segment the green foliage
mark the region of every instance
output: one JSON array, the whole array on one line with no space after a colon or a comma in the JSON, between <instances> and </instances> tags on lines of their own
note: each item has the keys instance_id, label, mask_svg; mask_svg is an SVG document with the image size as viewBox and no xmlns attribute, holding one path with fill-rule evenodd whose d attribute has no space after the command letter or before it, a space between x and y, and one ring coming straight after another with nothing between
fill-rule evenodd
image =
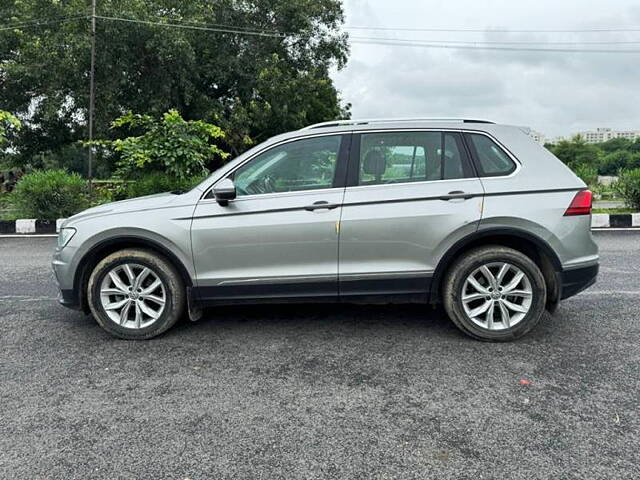
<instances>
[{"instance_id":1,"label":"green foliage","mask_svg":"<svg viewBox=\"0 0 640 480\"><path fill-rule=\"evenodd\" d=\"M571 168L576 171L585 166L597 170L598 175L617 175L621 169L631 169L640 168L640 140L632 141L622 138L613 139L599 144L587 144L579 135L570 140L564 140L553 146L549 146L550 151Z\"/></svg>"},{"instance_id":2,"label":"green foliage","mask_svg":"<svg viewBox=\"0 0 640 480\"><path fill-rule=\"evenodd\" d=\"M15 116L8 112L0 110L0 147L4 146L7 143L10 132L20 131L21 127L21 123Z\"/></svg>"},{"instance_id":3,"label":"green foliage","mask_svg":"<svg viewBox=\"0 0 640 480\"><path fill-rule=\"evenodd\" d=\"M180 179L172 177L160 172L153 172L144 175L134 182L129 182L121 185L119 189L114 192L114 200L137 197L171 191L184 191L189 190L202 181L206 177L203 175Z\"/></svg>"},{"instance_id":4,"label":"green foliage","mask_svg":"<svg viewBox=\"0 0 640 480\"><path fill-rule=\"evenodd\" d=\"M577 165L597 165L601 156L601 152L595 145L586 143L582 137L577 136L570 140L563 140L553 147L552 152L564 163L574 169Z\"/></svg>"},{"instance_id":5,"label":"green foliage","mask_svg":"<svg viewBox=\"0 0 640 480\"><path fill-rule=\"evenodd\" d=\"M229 117L221 119L221 124L227 132L233 132L229 144L234 153L239 153L249 145L263 141L272 136L286 131L299 129L310 124L332 119L348 118L350 105L341 106L337 92L328 76L327 68L323 66L304 71L291 70L285 59L274 53L263 60L264 66L257 74L254 93L249 100L237 99Z\"/></svg>"},{"instance_id":6,"label":"green foliage","mask_svg":"<svg viewBox=\"0 0 640 480\"><path fill-rule=\"evenodd\" d=\"M31 218L52 220L67 217L89 207L86 182L77 174L67 172L63 170L55 170L41 171L37 170L22 177L10 195L10 202L13 209L18 218Z\"/></svg>"},{"instance_id":7,"label":"green foliage","mask_svg":"<svg viewBox=\"0 0 640 480\"><path fill-rule=\"evenodd\" d=\"M618 175L619 171L623 169L632 169L640 167L640 154L633 154L627 150L618 150L608 154L601 159L599 170L602 175Z\"/></svg>"},{"instance_id":8,"label":"green foliage","mask_svg":"<svg viewBox=\"0 0 640 480\"><path fill-rule=\"evenodd\" d=\"M272 36L265 36L173 28L101 19L97 20L96 118L94 138L114 140L118 133L109 128L113 119L128 111L157 117L175 107L186 120L206 120L234 134L224 138L225 150L238 154L264 138L311 123L348 115L329 76L330 69L344 66L348 53L347 36L340 29L344 20L342 0L254 0L247 2L232 0L100 0L97 15L130 18L153 22L233 25L242 30L278 32ZM0 106L18 114L30 113L30 121L24 125L17 147L19 163L37 166L42 154L55 156L63 147L85 139L88 98L88 74L90 66L87 4L86 0L8 0L1 7L4 24L17 24L35 19L81 16L85 17L23 29L10 29L0 32Z\"/></svg>"},{"instance_id":9,"label":"green foliage","mask_svg":"<svg viewBox=\"0 0 640 480\"><path fill-rule=\"evenodd\" d=\"M598 173L597 169L591 166L583 164L578 164L573 170L575 174L579 177L589 186L593 186L597 184L597 179Z\"/></svg>"},{"instance_id":10,"label":"green foliage","mask_svg":"<svg viewBox=\"0 0 640 480\"><path fill-rule=\"evenodd\" d=\"M606 153L610 153L615 152L621 150L629 150L634 141L623 138L615 138L599 144L601 150Z\"/></svg>"},{"instance_id":11,"label":"green foliage","mask_svg":"<svg viewBox=\"0 0 640 480\"><path fill-rule=\"evenodd\" d=\"M622 214L635 213L636 211L635 209L627 207L616 207L614 208L592 208L592 213L597 214Z\"/></svg>"},{"instance_id":12,"label":"green foliage","mask_svg":"<svg viewBox=\"0 0 640 480\"><path fill-rule=\"evenodd\" d=\"M632 170L626 170L621 172L618 180L615 185L615 188L624 200L626 205L640 212L640 168Z\"/></svg>"},{"instance_id":13,"label":"green foliage","mask_svg":"<svg viewBox=\"0 0 640 480\"><path fill-rule=\"evenodd\" d=\"M218 159L225 159L228 155L212 142L224 138L224 132L217 126L201 121L185 121L176 110L171 110L163 115L161 120L155 120L151 116L129 113L113 121L113 128L127 127L131 130L142 131L140 135L112 141L99 141L92 144L110 148L119 154L117 175L122 178L134 178L150 172L160 172L181 182L196 176L202 176L208 173L207 165Z\"/></svg>"}]
</instances>

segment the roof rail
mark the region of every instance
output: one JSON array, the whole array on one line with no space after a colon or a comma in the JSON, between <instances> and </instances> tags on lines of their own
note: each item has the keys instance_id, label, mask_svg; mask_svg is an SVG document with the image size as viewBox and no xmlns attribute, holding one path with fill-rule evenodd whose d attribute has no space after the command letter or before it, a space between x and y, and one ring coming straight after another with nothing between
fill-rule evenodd
<instances>
[{"instance_id":1,"label":"roof rail","mask_svg":"<svg viewBox=\"0 0 640 480\"><path fill-rule=\"evenodd\" d=\"M477 119L453 118L389 118L367 119L340 120L330 121L310 125L301 129L302 130L306 130L341 126L358 125L363 125L379 123L412 122L426 121L435 122L448 122L471 123L475 123L494 124L490 121Z\"/></svg>"}]
</instances>

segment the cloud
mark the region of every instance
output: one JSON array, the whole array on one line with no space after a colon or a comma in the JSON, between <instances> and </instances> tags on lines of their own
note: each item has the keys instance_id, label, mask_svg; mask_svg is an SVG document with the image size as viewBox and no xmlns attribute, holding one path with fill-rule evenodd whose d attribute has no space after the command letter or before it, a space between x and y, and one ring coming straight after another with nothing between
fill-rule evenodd
<instances>
[{"instance_id":1,"label":"cloud","mask_svg":"<svg viewBox=\"0 0 640 480\"><path fill-rule=\"evenodd\" d=\"M640 117L636 111L640 101L640 69L636 67L640 60L640 54L522 52L481 50L444 50L415 47L367 45L353 43L350 61L346 68L334 74L334 79L345 100L353 103L353 117L394 117L411 116L488 118L499 122L530 126L551 136L599 126L640 129ZM640 25L640 6L624 1L606 3L602 10L577 8L581 4L570 1L560 7L549 1L534 13L515 8L513 3L499 5L505 10L497 25L490 10L483 18L476 2L465 0L452 1L460 11L469 10L469 15L426 15L424 1L404 0L401 8L392 2L357 1L347 1L347 24L367 25L450 28L489 28L486 32L473 35L466 33L365 32L351 31L351 36L366 36L452 40L471 39L515 42L640 40L639 33L601 33L595 34L494 32L489 30L507 26L513 29L619 28ZM586 48L600 49L623 48L622 46L592 45ZM639 44L625 47L640 49ZM449 19L467 22L462 25Z\"/></svg>"}]
</instances>

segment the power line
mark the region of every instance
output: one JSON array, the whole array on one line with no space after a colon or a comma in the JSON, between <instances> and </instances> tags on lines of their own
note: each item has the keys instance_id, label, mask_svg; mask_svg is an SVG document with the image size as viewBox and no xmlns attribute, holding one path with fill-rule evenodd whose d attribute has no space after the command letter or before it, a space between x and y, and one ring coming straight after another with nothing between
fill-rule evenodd
<instances>
[{"instance_id":1,"label":"power line","mask_svg":"<svg viewBox=\"0 0 640 480\"><path fill-rule=\"evenodd\" d=\"M352 36L351 39L380 41L388 41L408 43L448 44L475 45L579 45L633 45L640 44L640 40L632 41L569 41L565 42L547 41L497 41L475 40L466 40L462 41L452 40L437 40L415 39L401 39L385 37L362 37Z\"/></svg>"},{"instance_id":2,"label":"power line","mask_svg":"<svg viewBox=\"0 0 640 480\"><path fill-rule=\"evenodd\" d=\"M622 49L587 49L547 48L520 47L473 45L466 45L446 43L421 43L413 41L407 41L387 39L360 39L355 36L350 39L352 43L415 47L449 49L486 50L524 52L543 52L566 53L624 53L639 54L640 50Z\"/></svg>"},{"instance_id":3,"label":"power line","mask_svg":"<svg viewBox=\"0 0 640 480\"><path fill-rule=\"evenodd\" d=\"M579 42L509 41L490 41L486 40L474 41L441 40L398 39L379 37L365 37L351 36L350 41L357 44L374 44L379 45L450 49L545 52L572 53L640 53L640 50L624 49L555 48L533 47L523 47L519 45L638 45L640 41L601 41ZM128 18L96 15L95 19L189 30L206 31L273 38L287 38L287 34L280 32L260 30L250 30L246 27L218 24L202 24L170 23ZM44 19L0 28L0 31L34 27L80 19L88 19L87 15L50 19ZM485 31L487 30L413 29L398 28L393 30L430 31ZM346 27L351 28L391 30L387 27ZM531 32L542 32L539 30L527 30ZM510 30L510 32L523 32L516 30Z\"/></svg>"},{"instance_id":4,"label":"power line","mask_svg":"<svg viewBox=\"0 0 640 480\"><path fill-rule=\"evenodd\" d=\"M81 16L76 16L64 17L56 19L48 19L36 20L8 26L0 27L0 31L4 31L18 29L30 28L53 24L64 23L70 21L81 19L86 19L90 17L83 15Z\"/></svg>"},{"instance_id":5,"label":"power line","mask_svg":"<svg viewBox=\"0 0 640 480\"><path fill-rule=\"evenodd\" d=\"M155 22L151 21L126 18L103 16L97 15L96 18L98 19L131 23L174 28L193 30L218 32L223 33L232 33L264 37L277 38L283 38L287 36L286 34L276 32L272 33L257 31L240 30L237 28L225 28L211 27L196 25L189 25L174 23Z\"/></svg>"},{"instance_id":6,"label":"power line","mask_svg":"<svg viewBox=\"0 0 640 480\"><path fill-rule=\"evenodd\" d=\"M616 28L569 29L521 29L493 28L489 27L481 29L473 28L422 28L400 27L353 26L344 26L344 30L369 30L392 31L423 32L469 33L565 33L597 33L636 32L640 32L640 27Z\"/></svg>"},{"instance_id":7,"label":"power line","mask_svg":"<svg viewBox=\"0 0 640 480\"><path fill-rule=\"evenodd\" d=\"M288 34L284 32L262 28L258 28L235 25L224 24L216 23L201 23L184 20L175 19L167 18L163 18L163 20L167 20L173 24L183 24L187 26L207 27L216 28L224 28L247 31L256 32L276 34L289 35L293 33Z\"/></svg>"},{"instance_id":8,"label":"power line","mask_svg":"<svg viewBox=\"0 0 640 480\"><path fill-rule=\"evenodd\" d=\"M612 28L568 29L521 29L499 28L441 28L433 27L425 28L348 25L343 27L344 30L366 30L389 31L422 32L465 33L597 33L640 32L640 27ZM286 33L265 29L225 24L212 23L200 24L183 20L168 20L172 23L150 21L112 16L102 16L96 15L96 18L107 20L130 22L161 26L170 26L178 28L189 28L201 30L218 31L225 33L240 33L247 31L254 35L263 34L267 36L286 36ZM22 25L26 25L31 23L46 24L59 21L64 21L68 19L89 18L89 15L75 15L53 20L47 19L29 21L4 28L18 28Z\"/></svg>"}]
</instances>

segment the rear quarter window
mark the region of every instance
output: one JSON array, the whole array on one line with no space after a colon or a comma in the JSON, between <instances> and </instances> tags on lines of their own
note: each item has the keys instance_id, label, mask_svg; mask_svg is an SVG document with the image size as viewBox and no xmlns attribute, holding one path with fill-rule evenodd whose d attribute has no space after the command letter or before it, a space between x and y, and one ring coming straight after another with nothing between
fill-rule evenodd
<instances>
[{"instance_id":1,"label":"rear quarter window","mask_svg":"<svg viewBox=\"0 0 640 480\"><path fill-rule=\"evenodd\" d=\"M516 169L516 165L506 152L490 138L487 135L468 133L465 135L480 177L502 176L511 174Z\"/></svg>"}]
</instances>

